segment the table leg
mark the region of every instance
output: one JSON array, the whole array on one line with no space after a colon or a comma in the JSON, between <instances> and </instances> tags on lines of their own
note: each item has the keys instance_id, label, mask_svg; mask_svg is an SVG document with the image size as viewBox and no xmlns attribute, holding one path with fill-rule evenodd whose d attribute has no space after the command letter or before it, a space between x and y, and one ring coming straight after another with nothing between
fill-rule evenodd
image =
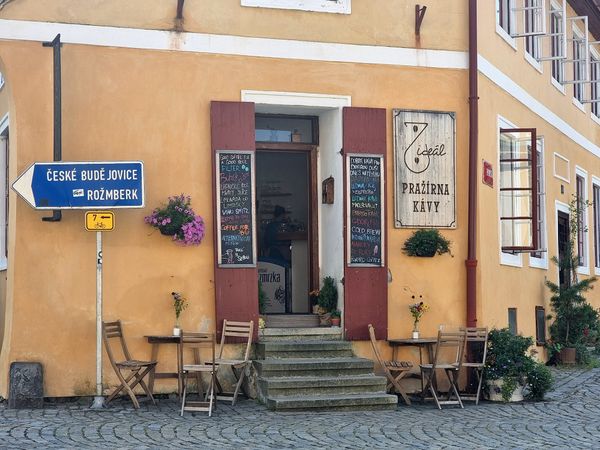
<instances>
[{"instance_id":1,"label":"table leg","mask_svg":"<svg viewBox=\"0 0 600 450\"><path fill-rule=\"evenodd\" d=\"M153 369L151 371L149 375L148 384L148 388L151 393L154 394L154 389L153 391L154 385L155 376L156 368L156 364ZM157 343L153 343L152 346L151 352L151 356L150 360L153 361L158 361L157 356L158 358L159 344Z\"/></svg>"}]
</instances>

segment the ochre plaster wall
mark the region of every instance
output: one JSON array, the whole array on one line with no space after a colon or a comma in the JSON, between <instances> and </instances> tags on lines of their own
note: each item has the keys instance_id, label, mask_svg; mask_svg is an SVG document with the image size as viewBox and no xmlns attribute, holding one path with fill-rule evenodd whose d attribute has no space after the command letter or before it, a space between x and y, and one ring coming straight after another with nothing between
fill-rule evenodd
<instances>
[{"instance_id":1,"label":"ochre plaster wall","mask_svg":"<svg viewBox=\"0 0 600 450\"><path fill-rule=\"evenodd\" d=\"M480 158L493 163L495 188L479 183L479 225L478 229L480 284L479 318L485 326L505 327L508 323L507 307L516 307L518 311L518 331L527 336L535 336L535 306L545 306L547 314L552 312L549 303L549 291L543 283L547 279L557 282L558 278L556 267L550 260L547 269L529 267L529 254L522 254L522 267L512 267L500 264L498 197L499 169L498 164L498 115L519 127L535 128L544 141L544 159L546 223L548 258L557 255L556 200L568 205L575 192L575 167L579 166L588 172L587 189L590 198L592 190L592 176L600 177L600 164L597 157L581 147L506 93L502 92L486 78L480 75L480 111L479 144ZM570 159L570 184L554 176L554 151ZM592 213L594 209L590 207L588 225L588 249L592 275L594 272L593 245L594 235ZM595 308L600 307L600 293L595 288L585 296ZM565 187L561 195L561 185ZM482 175L480 166L479 180Z\"/></svg>"},{"instance_id":2,"label":"ochre plaster wall","mask_svg":"<svg viewBox=\"0 0 600 450\"><path fill-rule=\"evenodd\" d=\"M214 330L213 233L209 105L211 100L239 100L242 89L321 93L350 95L354 106L379 107L388 109L387 180L393 180L392 108L456 111L457 130L458 229L443 232L453 243L454 258L447 255L426 260L403 256L401 246L412 230L392 229L393 209L388 210L389 264L393 279L389 287L389 336L407 336L413 326L407 308L413 294L420 294L433 306L422 321L423 334L433 334L439 324L462 324L464 320L464 265L466 242L467 90L467 71L415 69L366 65L277 60L63 45L63 156L65 160L144 160L146 183L146 207L142 210L116 210L116 231L104 235L104 319L122 319L134 357L149 358L150 349L143 335L170 332L174 320L169 292L182 291L191 301L181 320L184 328ZM0 373L6 374L9 363L16 360L40 360L45 366L46 396L92 395L95 373L95 234L84 231L82 211L65 211L61 223L42 223L44 214L14 199L14 218L17 231L9 280L10 337L0 359ZM11 69L17 123L16 172L22 172L32 162L52 159L52 97L51 52L37 43L0 42L0 56ZM181 248L143 223L143 217L169 196L183 192L191 195L194 209L205 218L208 231L200 247ZM174 348L164 348L159 360L175 362ZM105 383L114 384L113 372L105 359ZM6 395L7 374L0 379L0 395ZM387 204L393 205L393 188L389 181ZM158 390L174 390L174 384L158 384Z\"/></svg>"},{"instance_id":3,"label":"ochre plaster wall","mask_svg":"<svg viewBox=\"0 0 600 450\"><path fill-rule=\"evenodd\" d=\"M61 22L152 29L172 30L176 29L193 32L265 37L401 47L417 47L454 50L467 50L467 2L462 0L429 0L419 39L415 38L415 2L391 2L387 0L352 0L352 11L350 15L264 8L242 7L239 0L189 0L184 3L184 21L180 24L175 22L177 0L85 0L17 0L6 5L0 13L0 18L52 22Z\"/></svg>"}]
</instances>

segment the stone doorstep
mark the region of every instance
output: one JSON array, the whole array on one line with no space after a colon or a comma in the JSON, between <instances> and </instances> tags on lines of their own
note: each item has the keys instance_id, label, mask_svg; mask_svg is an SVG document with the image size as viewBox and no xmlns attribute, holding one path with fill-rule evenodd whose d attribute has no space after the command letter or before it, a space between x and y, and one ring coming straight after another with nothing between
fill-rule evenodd
<instances>
[{"instance_id":1,"label":"stone doorstep","mask_svg":"<svg viewBox=\"0 0 600 450\"><path fill-rule=\"evenodd\" d=\"M284 396L313 395L333 395L359 393L381 393L385 392L386 386L386 378L373 375L342 375L344 376L326 377L313 377L315 376L296 377L260 378L256 381L260 384L260 392L268 392L268 397L272 398Z\"/></svg>"},{"instance_id":2,"label":"stone doorstep","mask_svg":"<svg viewBox=\"0 0 600 450\"><path fill-rule=\"evenodd\" d=\"M331 410L390 409L396 409L398 401L397 396L383 393L363 393L359 394L326 395L310 396L301 396L267 397L267 408L278 411L285 410L309 410L322 409Z\"/></svg>"},{"instance_id":3,"label":"stone doorstep","mask_svg":"<svg viewBox=\"0 0 600 450\"><path fill-rule=\"evenodd\" d=\"M257 359L278 358L285 358L338 357L351 357L354 355L352 349L352 343L338 340L330 341L315 340L311 341L290 341L259 342L256 346L256 351Z\"/></svg>"},{"instance_id":4,"label":"stone doorstep","mask_svg":"<svg viewBox=\"0 0 600 450\"><path fill-rule=\"evenodd\" d=\"M310 328L266 328L259 330L259 342L283 341L314 340L342 340L342 330L338 327L312 327Z\"/></svg>"}]
</instances>

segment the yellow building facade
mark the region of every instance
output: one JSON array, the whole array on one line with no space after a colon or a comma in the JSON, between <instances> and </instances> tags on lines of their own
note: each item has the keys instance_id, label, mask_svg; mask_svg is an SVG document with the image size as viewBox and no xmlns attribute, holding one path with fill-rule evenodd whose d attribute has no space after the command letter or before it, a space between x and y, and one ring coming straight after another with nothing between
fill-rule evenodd
<instances>
[{"instance_id":1,"label":"yellow building facade","mask_svg":"<svg viewBox=\"0 0 600 450\"><path fill-rule=\"evenodd\" d=\"M222 222L218 213L215 158L219 150L253 151L257 179L251 208L255 222L253 268L265 257L263 211L282 205L303 237L295 257L309 269L293 274L304 300L326 275L336 279L343 329L358 355L372 357L365 337L367 322L383 323L382 339L408 337L414 325L407 306L420 298L431 306L419 326L422 335L434 335L440 325L466 325L469 193L469 0L428 0L426 5L382 0L142 0L129 1L15 0L0 3L0 70L5 81L0 91L0 134L4 148L4 226L0 310L0 395L7 396L9 365L15 361L40 361L44 367L46 396L93 395L95 382L96 310L96 235L85 230L83 210L64 210L60 222L43 221L51 212L32 209L8 187L33 163L53 161L53 49L41 45L61 34L62 161L144 161L144 208L115 210L115 231L104 234L104 319L122 319L133 355L145 359L151 352L144 335L170 333L174 322L170 292L183 292L191 304L182 316L183 329L214 331L227 311L247 313L247 321L258 317L255 271L235 286L235 270L221 267ZM553 53L548 37L510 37L525 27L519 11L513 11L512 30L501 18L500 4L478 2L478 122L475 220L476 259L474 300L477 326L506 327L510 320L520 334L536 336L536 310L550 311L544 280L558 280L558 271L548 260L558 252L558 212L564 214L580 179L590 202L600 184L599 122L592 83L562 84L567 78L553 80L553 60L536 61ZM500 128L536 129L542 157L541 232L538 252L502 252ZM403 179L400 175L402 124L398 118L442 113L454 129L437 129L453 159L430 179L448 189L448 195L402 202ZM350 164L359 154L381 158L380 222L376 264L351 264L353 245ZM171 195L190 194L193 208L206 222L206 234L199 247L181 247L144 223L144 218ZM446 201L451 220L421 223L419 227L437 227L452 243L452 254L425 258L405 256L401 248L418 225L401 223L399 209L411 207L415 216L438 201ZM241 134L240 128L216 131L220 106L251 104L253 131L270 133L254 147L226 146L227 136ZM600 273L596 208L588 209L581 275ZM304 217L284 183L304 169ZM290 302L282 312L309 313L307 305ZM546 28L556 15L549 0L543 2ZM322 195L327 178L333 179L333 200L326 202ZM569 18L566 40L577 26L593 42L592 33ZM302 124L311 127L310 140L294 141ZM483 183L484 160L492 170L493 185ZM582 13L559 1L565 18ZM105 384L114 384L109 363L104 361ZM573 78L573 63L559 63L560 69ZM593 290L588 301L599 308L600 298ZM163 383L156 390L173 391L175 384ZM540 53L528 57L528 46L534 44ZM279 119L298 125L276 128ZM434 151L416 156L435 161ZM173 348L160 357L175 360ZM296 166L290 155L304 155ZM509 11L523 3L508 1ZM375 140L371 130L383 126ZM361 122L374 111L373 122ZM224 123L235 123L230 112ZM407 349L405 358L417 356Z\"/></svg>"}]
</instances>

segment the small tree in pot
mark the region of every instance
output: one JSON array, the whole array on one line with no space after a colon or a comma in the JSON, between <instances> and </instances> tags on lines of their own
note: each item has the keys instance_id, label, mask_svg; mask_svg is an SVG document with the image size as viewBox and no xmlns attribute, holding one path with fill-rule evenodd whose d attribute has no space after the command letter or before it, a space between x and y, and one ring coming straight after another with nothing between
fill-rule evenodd
<instances>
[{"instance_id":1,"label":"small tree in pot","mask_svg":"<svg viewBox=\"0 0 600 450\"><path fill-rule=\"evenodd\" d=\"M338 298L338 294L337 287L333 278L329 276L323 278L323 285L319 292L318 304L325 313L321 315L321 325L326 325L330 324L330 312L334 311L337 307Z\"/></svg>"}]
</instances>

